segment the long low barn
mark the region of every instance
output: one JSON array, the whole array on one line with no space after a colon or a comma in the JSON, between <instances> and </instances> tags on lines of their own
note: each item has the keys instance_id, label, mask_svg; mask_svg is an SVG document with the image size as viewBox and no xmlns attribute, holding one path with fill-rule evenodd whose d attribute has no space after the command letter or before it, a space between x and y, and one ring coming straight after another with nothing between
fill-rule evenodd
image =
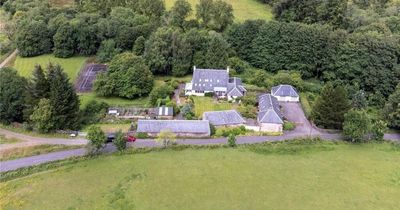
<instances>
[{"instance_id":1,"label":"long low barn","mask_svg":"<svg viewBox=\"0 0 400 210\"><path fill-rule=\"evenodd\" d=\"M205 120L138 120L137 133L145 133L151 137L155 137L162 131L167 130L174 133L180 137L210 137L210 128L209 121Z\"/></svg>"}]
</instances>

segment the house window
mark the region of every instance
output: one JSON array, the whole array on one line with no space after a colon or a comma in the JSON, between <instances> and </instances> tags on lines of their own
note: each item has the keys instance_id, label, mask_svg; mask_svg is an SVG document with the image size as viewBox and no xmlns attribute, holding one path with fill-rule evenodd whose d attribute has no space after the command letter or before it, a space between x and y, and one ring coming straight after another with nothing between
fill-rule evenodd
<instances>
[{"instance_id":1,"label":"house window","mask_svg":"<svg viewBox=\"0 0 400 210\"><path fill-rule=\"evenodd\" d=\"M217 79L217 83L218 82L221 80Z\"/></svg>"},{"instance_id":2,"label":"house window","mask_svg":"<svg viewBox=\"0 0 400 210\"><path fill-rule=\"evenodd\" d=\"M210 82L212 82L212 79L210 79Z\"/></svg>"},{"instance_id":3,"label":"house window","mask_svg":"<svg viewBox=\"0 0 400 210\"><path fill-rule=\"evenodd\" d=\"M203 84L203 88L205 85L206 84Z\"/></svg>"},{"instance_id":4,"label":"house window","mask_svg":"<svg viewBox=\"0 0 400 210\"><path fill-rule=\"evenodd\" d=\"M201 79L198 80L201 82Z\"/></svg>"},{"instance_id":5,"label":"house window","mask_svg":"<svg viewBox=\"0 0 400 210\"><path fill-rule=\"evenodd\" d=\"M195 86L197 86L197 83L195 83Z\"/></svg>"},{"instance_id":6,"label":"house window","mask_svg":"<svg viewBox=\"0 0 400 210\"><path fill-rule=\"evenodd\" d=\"M205 79L205 82L208 82L208 79Z\"/></svg>"}]
</instances>

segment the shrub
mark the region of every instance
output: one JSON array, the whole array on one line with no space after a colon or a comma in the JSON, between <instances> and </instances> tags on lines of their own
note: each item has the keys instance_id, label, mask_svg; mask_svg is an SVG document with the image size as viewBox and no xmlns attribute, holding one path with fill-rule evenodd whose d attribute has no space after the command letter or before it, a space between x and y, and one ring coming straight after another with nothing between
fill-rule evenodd
<instances>
[{"instance_id":1,"label":"shrub","mask_svg":"<svg viewBox=\"0 0 400 210\"><path fill-rule=\"evenodd\" d=\"M105 146L106 140L106 136L104 132L102 131L100 127L96 126L92 126L88 129L87 138L89 141L88 145L87 146L87 151L89 155L94 155L99 153L101 149Z\"/></svg>"},{"instance_id":2,"label":"shrub","mask_svg":"<svg viewBox=\"0 0 400 210\"><path fill-rule=\"evenodd\" d=\"M286 130L290 130L288 131L293 130L294 130L296 126L293 122L285 121L283 125L283 129Z\"/></svg>"},{"instance_id":3,"label":"shrub","mask_svg":"<svg viewBox=\"0 0 400 210\"><path fill-rule=\"evenodd\" d=\"M216 129L214 125L210 124L210 135L213 136L215 135L216 131Z\"/></svg>"},{"instance_id":4,"label":"shrub","mask_svg":"<svg viewBox=\"0 0 400 210\"><path fill-rule=\"evenodd\" d=\"M209 92L205 93L205 96L208 97L213 97L214 95L214 93L212 92Z\"/></svg>"},{"instance_id":5,"label":"shrub","mask_svg":"<svg viewBox=\"0 0 400 210\"><path fill-rule=\"evenodd\" d=\"M250 118L255 119L257 116L257 108L251 105L244 105L246 106L242 106L238 107L238 111L240 112L242 116L246 118Z\"/></svg>"},{"instance_id":6,"label":"shrub","mask_svg":"<svg viewBox=\"0 0 400 210\"><path fill-rule=\"evenodd\" d=\"M140 139L144 139L149 138L149 134L148 136L147 133L136 133L136 138Z\"/></svg>"},{"instance_id":7,"label":"shrub","mask_svg":"<svg viewBox=\"0 0 400 210\"><path fill-rule=\"evenodd\" d=\"M117 149L118 151L122 151L126 149L127 145L127 143L124 135L122 131L121 130L117 130L119 131L117 132L114 140L113 143Z\"/></svg>"},{"instance_id":8,"label":"shrub","mask_svg":"<svg viewBox=\"0 0 400 210\"><path fill-rule=\"evenodd\" d=\"M228 146L232 147L236 147L236 138L234 134L230 134L228 138L228 142L227 140Z\"/></svg>"},{"instance_id":9,"label":"shrub","mask_svg":"<svg viewBox=\"0 0 400 210\"><path fill-rule=\"evenodd\" d=\"M215 136L222 137L220 136L227 137L230 135L236 135L234 136L242 135L246 134L246 130L244 126L239 126L241 127L225 127L216 129Z\"/></svg>"},{"instance_id":10,"label":"shrub","mask_svg":"<svg viewBox=\"0 0 400 210\"><path fill-rule=\"evenodd\" d=\"M156 142L164 147L166 147L171 144L175 143L176 139L176 135L169 130L162 130L159 134L157 138L156 137Z\"/></svg>"}]
</instances>

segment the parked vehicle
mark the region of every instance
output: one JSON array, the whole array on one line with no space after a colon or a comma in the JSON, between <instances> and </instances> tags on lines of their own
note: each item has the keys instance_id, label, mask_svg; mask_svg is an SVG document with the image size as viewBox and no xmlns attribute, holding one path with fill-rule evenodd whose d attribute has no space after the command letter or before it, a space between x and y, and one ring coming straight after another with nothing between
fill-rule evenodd
<instances>
[{"instance_id":1,"label":"parked vehicle","mask_svg":"<svg viewBox=\"0 0 400 210\"><path fill-rule=\"evenodd\" d=\"M132 136L134 135L129 135L129 133L126 137L126 141L129 142L135 142L136 141L136 137Z\"/></svg>"},{"instance_id":2,"label":"parked vehicle","mask_svg":"<svg viewBox=\"0 0 400 210\"><path fill-rule=\"evenodd\" d=\"M134 142L136 141L136 137L135 136L131 134L127 134L125 137L125 140L128 142ZM107 136L107 141L105 142L109 143L113 141L115 139L116 135L115 133L109 133Z\"/></svg>"},{"instance_id":3,"label":"parked vehicle","mask_svg":"<svg viewBox=\"0 0 400 210\"><path fill-rule=\"evenodd\" d=\"M112 142L115 138L115 133L109 133L107 136L107 140L106 141L107 143Z\"/></svg>"}]
</instances>

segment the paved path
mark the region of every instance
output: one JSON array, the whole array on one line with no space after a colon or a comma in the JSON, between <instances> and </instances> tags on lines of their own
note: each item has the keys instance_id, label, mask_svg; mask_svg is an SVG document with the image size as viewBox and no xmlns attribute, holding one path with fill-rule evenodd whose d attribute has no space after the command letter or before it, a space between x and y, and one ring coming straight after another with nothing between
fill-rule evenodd
<instances>
[{"instance_id":1,"label":"paved path","mask_svg":"<svg viewBox=\"0 0 400 210\"><path fill-rule=\"evenodd\" d=\"M88 142L87 141L86 139L78 138L71 139L59 138L50 138L36 137L23 134L0 128L0 134L6 136L4 137L12 138L16 138L22 140L23 142L11 144L4 144L0 145L0 152L8 149L26 146L29 146L43 144L53 144L74 145L84 145Z\"/></svg>"},{"instance_id":2,"label":"paved path","mask_svg":"<svg viewBox=\"0 0 400 210\"><path fill-rule=\"evenodd\" d=\"M21 168L40 164L48 162L60 160L65 159L76 156L84 156L86 153L84 148L66 151L56 152L30 157L7 161L0 162L0 172L15 170ZM252 144L256 143L288 140L301 137L310 137L306 134L301 136L295 133L288 133L282 136L247 136L237 137L237 144ZM216 138L214 139L183 139L177 140L177 144L186 145L202 145L225 144L227 142L226 138ZM138 148L151 147L156 147L158 146L154 140L150 139L139 139L134 143L130 143L129 146ZM320 137L325 140L334 140L341 139L341 134L314 134L313 137ZM384 139L396 141L400 141L400 134L386 134ZM103 151L107 153L115 151L115 147L111 144L108 144Z\"/></svg>"},{"instance_id":3,"label":"paved path","mask_svg":"<svg viewBox=\"0 0 400 210\"><path fill-rule=\"evenodd\" d=\"M14 50L14 52L9 55L0 65L0 69L1 68L5 67L17 54L18 52L18 50Z\"/></svg>"}]
</instances>

